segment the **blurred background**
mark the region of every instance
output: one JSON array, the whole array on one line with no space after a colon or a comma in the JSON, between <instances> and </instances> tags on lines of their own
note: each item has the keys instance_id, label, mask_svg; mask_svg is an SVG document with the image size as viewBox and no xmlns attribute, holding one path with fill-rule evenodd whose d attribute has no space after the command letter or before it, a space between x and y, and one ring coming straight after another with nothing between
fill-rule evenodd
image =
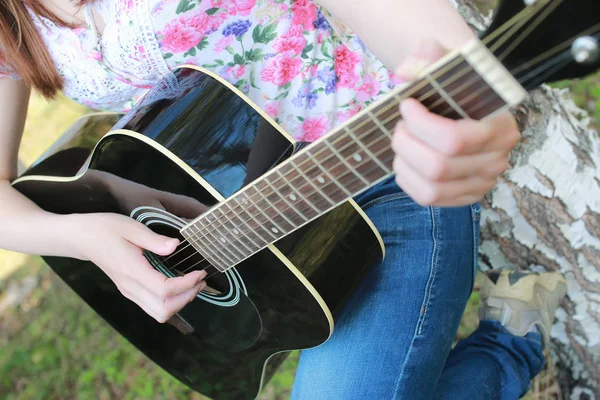
<instances>
[{"instance_id":1,"label":"blurred background","mask_svg":"<svg viewBox=\"0 0 600 400\"><path fill-rule=\"evenodd\" d=\"M38 258L0 250L0 399L203 399L156 366L124 340L85 304ZM37 96L31 98L29 114L20 153L20 164L28 166L79 117L90 111L64 98L49 102ZM590 113L593 128L597 130L600 116L600 74L583 80L560 82L554 86L571 89L578 106ZM293 353L259 399L288 399L299 354ZM556 388L553 382L554 371L550 368L534 382L528 399L555 398ZM457 338L465 337L476 328L478 322L477 311L479 296L477 289L472 295Z\"/></svg>"}]
</instances>

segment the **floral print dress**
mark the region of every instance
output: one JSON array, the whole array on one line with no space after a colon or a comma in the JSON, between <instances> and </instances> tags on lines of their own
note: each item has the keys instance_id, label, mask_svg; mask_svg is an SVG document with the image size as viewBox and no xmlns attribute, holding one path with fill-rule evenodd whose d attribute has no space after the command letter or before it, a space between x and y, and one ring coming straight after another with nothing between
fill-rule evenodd
<instances>
[{"instance_id":1,"label":"floral print dress","mask_svg":"<svg viewBox=\"0 0 600 400\"><path fill-rule=\"evenodd\" d=\"M65 82L64 93L76 101L94 108L122 112L132 108L159 78L181 64L193 64L213 71L237 87L272 117L298 141L314 141L388 91L398 82L394 76L364 45L354 33L309 0L100 0L93 3L94 12L104 20L105 26L101 35L96 29L89 6L86 7L88 29L73 29L57 26L50 21L34 16L36 23ZM17 78L5 65L0 58L0 73Z\"/></svg>"}]
</instances>

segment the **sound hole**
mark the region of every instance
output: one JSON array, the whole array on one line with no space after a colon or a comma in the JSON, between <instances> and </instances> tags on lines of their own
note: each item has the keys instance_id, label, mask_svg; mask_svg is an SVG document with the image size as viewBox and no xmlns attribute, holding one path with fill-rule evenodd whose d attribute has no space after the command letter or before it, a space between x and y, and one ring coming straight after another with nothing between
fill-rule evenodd
<instances>
[{"instance_id":1,"label":"sound hole","mask_svg":"<svg viewBox=\"0 0 600 400\"><path fill-rule=\"evenodd\" d=\"M225 274L221 273L207 260L187 241L180 235L178 231L168 226L160 225L151 226L152 230L162 235L178 238L180 240L180 244L174 252L168 256L163 256L151 255L154 260L153 266L158 270L169 277L182 276L188 273L198 270L206 270L207 274L207 285L203 292L214 295L220 295L230 291L230 281ZM156 263L160 264L158 269Z\"/></svg>"},{"instance_id":2,"label":"sound hole","mask_svg":"<svg viewBox=\"0 0 600 400\"><path fill-rule=\"evenodd\" d=\"M154 268L169 277L176 277L195 270L206 270L208 274L207 287L197 295L195 300L190 303L177 314L184 329L179 328L183 333L192 335L202 340L206 348L215 347L228 352L239 352L254 346L262 332L262 321L261 316L253 302L249 298L244 280L236 268L232 268L222 273L218 271L178 234L186 222L162 210L150 207L140 207L132 212L131 216L154 231L162 235L179 239L181 243L170 256L159 256L150 252L145 252L146 257Z\"/></svg>"}]
</instances>

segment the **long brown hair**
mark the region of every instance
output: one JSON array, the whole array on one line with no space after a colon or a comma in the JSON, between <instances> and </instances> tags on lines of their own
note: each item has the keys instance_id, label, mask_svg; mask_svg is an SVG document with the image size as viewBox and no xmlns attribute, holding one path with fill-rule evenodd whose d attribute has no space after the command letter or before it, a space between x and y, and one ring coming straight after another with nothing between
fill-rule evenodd
<instances>
[{"instance_id":1,"label":"long brown hair","mask_svg":"<svg viewBox=\"0 0 600 400\"><path fill-rule=\"evenodd\" d=\"M48 98L54 97L63 85L63 81L56 68L45 44L36 27L32 18L27 9L28 6L36 15L45 17L62 26L73 27L35 0L0 0L0 52L9 68L20 76L24 82ZM78 0L78 5L83 5L91 0Z\"/></svg>"}]
</instances>

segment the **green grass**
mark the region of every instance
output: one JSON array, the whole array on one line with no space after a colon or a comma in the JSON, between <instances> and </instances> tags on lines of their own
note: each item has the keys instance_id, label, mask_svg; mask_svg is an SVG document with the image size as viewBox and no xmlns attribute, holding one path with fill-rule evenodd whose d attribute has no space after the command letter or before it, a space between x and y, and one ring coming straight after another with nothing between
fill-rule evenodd
<instances>
[{"instance_id":1,"label":"green grass","mask_svg":"<svg viewBox=\"0 0 600 400\"><path fill-rule=\"evenodd\" d=\"M30 257L24 265L8 278L0 282L0 293L6 292L10 284L19 284L29 277L35 277L38 281L36 289L20 304L0 314L0 346L3 350L0 354L0 398L7 400L52 399L65 399L69 398L90 399L203 399L151 362L103 321L60 280L39 258ZM262 400L288 400L299 355L296 351L288 359L261 396ZM468 325L461 326L460 335L466 336L476 327L477 292L470 302Z\"/></svg>"},{"instance_id":2,"label":"green grass","mask_svg":"<svg viewBox=\"0 0 600 400\"><path fill-rule=\"evenodd\" d=\"M37 258L21 256L0 250L0 350L0 399L13 400L24 399L202 399L148 360L110 328ZM38 98L33 98L20 157L23 164L29 164L86 109L62 99L49 104ZM578 105L591 113L593 126L597 129L600 116L600 75L582 81L558 83L557 87L572 87ZM299 354L294 353L265 390L261 399L279 400L288 399ZM478 324L477 311L480 296L476 291L471 298L457 337L467 337ZM15 292L14 288L33 281L36 288L21 301L3 310L2 303Z\"/></svg>"},{"instance_id":3,"label":"green grass","mask_svg":"<svg viewBox=\"0 0 600 400\"><path fill-rule=\"evenodd\" d=\"M19 284L29 277L36 277L38 284L22 303L5 311L0 317L0 349L0 398L7 400L45 399L203 399L201 395L196 394L151 362L96 315L94 311L76 296L39 258L30 257L25 265L7 279L0 282L0 293L7 292L9 285ZM287 398L293 381L298 353L291 356L263 394L262 399L278 400Z\"/></svg>"}]
</instances>

